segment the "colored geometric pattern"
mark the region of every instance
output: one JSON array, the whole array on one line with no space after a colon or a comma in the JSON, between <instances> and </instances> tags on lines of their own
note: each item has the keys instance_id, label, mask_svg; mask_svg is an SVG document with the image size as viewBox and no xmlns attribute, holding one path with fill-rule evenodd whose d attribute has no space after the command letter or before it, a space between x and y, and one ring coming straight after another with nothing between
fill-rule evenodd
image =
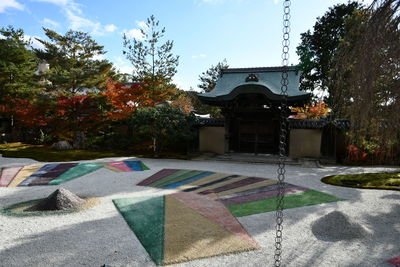
<instances>
[{"instance_id":1,"label":"colored geometric pattern","mask_svg":"<svg viewBox=\"0 0 400 267\"><path fill-rule=\"evenodd\" d=\"M174 169L164 169L137 184L141 186L147 186L168 189L174 189L183 192L190 192L216 199L223 203L234 216L238 217L261 213L276 210L276 197L278 190L277 180L256 177L252 177L205 171ZM286 183L284 207L285 209L338 201L343 199L328 194L292 184Z\"/></svg>"},{"instance_id":2,"label":"colored geometric pattern","mask_svg":"<svg viewBox=\"0 0 400 267\"><path fill-rule=\"evenodd\" d=\"M396 267L400 267L400 257L395 257L397 258L393 258L389 260L386 261L391 264L392 264Z\"/></svg>"},{"instance_id":3,"label":"colored geometric pattern","mask_svg":"<svg viewBox=\"0 0 400 267\"><path fill-rule=\"evenodd\" d=\"M205 171L177 169L164 169L137 184L141 186L147 186L165 189L174 189L180 192L165 196L128 198L113 200L115 205L120 212L131 229L136 235L155 263L159 265L166 264L172 264L207 257L256 249L260 248L235 217L244 216L276 210L277 180ZM337 201L341 199L334 196L306 188L286 183L284 209Z\"/></svg>"},{"instance_id":4,"label":"colored geometric pattern","mask_svg":"<svg viewBox=\"0 0 400 267\"><path fill-rule=\"evenodd\" d=\"M131 229L149 254L152 260L158 265L173 264L201 258L258 249L258 245L237 220L226 208L222 203L205 196L188 192L182 192L174 194L161 196L153 196L117 199L112 200Z\"/></svg>"},{"instance_id":5,"label":"colored geometric pattern","mask_svg":"<svg viewBox=\"0 0 400 267\"><path fill-rule=\"evenodd\" d=\"M85 163L55 163L36 165L31 165L20 167L7 167L0 169L0 187L32 186L41 185L58 185L95 171L103 167L116 172L144 171L149 169L143 162L136 160L125 160L127 161L107 162Z\"/></svg>"}]
</instances>

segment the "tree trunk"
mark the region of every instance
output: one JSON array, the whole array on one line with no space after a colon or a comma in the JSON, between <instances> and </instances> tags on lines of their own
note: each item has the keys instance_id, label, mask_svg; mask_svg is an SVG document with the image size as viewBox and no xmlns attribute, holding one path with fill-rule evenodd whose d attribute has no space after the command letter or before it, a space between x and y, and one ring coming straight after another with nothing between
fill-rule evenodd
<instances>
[{"instance_id":1,"label":"tree trunk","mask_svg":"<svg viewBox=\"0 0 400 267\"><path fill-rule=\"evenodd\" d=\"M74 149L84 149L85 147L85 134L81 131L76 131L73 138L73 145Z\"/></svg>"},{"instance_id":2,"label":"tree trunk","mask_svg":"<svg viewBox=\"0 0 400 267\"><path fill-rule=\"evenodd\" d=\"M157 140L154 136L152 139L153 139L153 149L154 157L158 158L159 157L157 144Z\"/></svg>"}]
</instances>

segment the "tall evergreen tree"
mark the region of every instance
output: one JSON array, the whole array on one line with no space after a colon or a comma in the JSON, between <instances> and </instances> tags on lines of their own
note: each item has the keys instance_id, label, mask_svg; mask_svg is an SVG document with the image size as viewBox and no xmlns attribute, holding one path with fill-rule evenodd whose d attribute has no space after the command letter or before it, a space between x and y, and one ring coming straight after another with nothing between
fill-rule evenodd
<instances>
[{"instance_id":1,"label":"tall evergreen tree","mask_svg":"<svg viewBox=\"0 0 400 267\"><path fill-rule=\"evenodd\" d=\"M107 79L113 74L112 65L106 60L96 59L106 53L103 47L96 42L88 33L70 30L64 36L52 30L44 28L45 34L51 41L37 40L44 45L44 49L34 49L39 59L49 64L49 69L42 74L47 82L43 84L47 87L49 99L53 99L53 107L49 115L50 127L53 134L61 139L72 141L74 148L80 149L85 147L85 133L95 124L100 122L100 108L97 103L99 94L97 92L106 88Z\"/></svg>"},{"instance_id":2,"label":"tall evergreen tree","mask_svg":"<svg viewBox=\"0 0 400 267\"><path fill-rule=\"evenodd\" d=\"M198 86L202 91L203 93L212 91L215 88L217 81L221 76L223 68L224 70L230 67L225 59L215 65L213 65L199 76L200 83ZM190 98L195 112L199 114L209 114L213 117L221 117L221 109L218 107L205 104L200 101L197 96L197 92L193 90L189 90L191 91L187 91L187 94Z\"/></svg>"},{"instance_id":3,"label":"tall evergreen tree","mask_svg":"<svg viewBox=\"0 0 400 267\"><path fill-rule=\"evenodd\" d=\"M179 56L175 56L172 52L173 46L173 41L169 40L161 44L162 39L165 35L165 27L159 29L159 22L153 14L147 20L144 27L140 30L143 37L142 39L137 38L129 39L124 33L123 40L124 49L123 52L126 56L128 60L130 60L134 68L133 76L135 81L151 80L153 89L159 84L170 83L174 75L176 74L179 61Z\"/></svg>"},{"instance_id":4,"label":"tall evergreen tree","mask_svg":"<svg viewBox=\"0 0 400 267\"><path fill-rule=\"evenodd\" d=\"M43 74L49 82L47 87L52 90L68 92L73 94L89 90L105 88L107 79L110 75L112 70L112 65L106 60L100 60L95 58L105 54L104 48L91 38L90 34L82 32L69 30L65 35L61 35L50 29L44 28L45 34L50 40L49 42L38 39L44 46L44 50L36 49L35 50L39 58L50 65L50 69Z\"/></svg>"},{"instance_id":5,"label":"tall evergreen tree","mask_svg":"<svg viewBox=\"0 0 400 267\"><path fill-rule=\"evenodd\" d=\"M0 104L8 101L7 98L26 98L31 95L35 86L35 82L37 79L36 73L38 62L36 57L30 48L30 42L25 40L23 29L15 29L11 26L8 27L0 29L0 34L4 37L0 39Z\"/></svg>"},{"instance_id":6,"label":"tall evergreen tree","mask_svg":"<svg viewBox=\"0 0 400 267\"><path fill-rule=\"evenodd\" d=\"M227 63L226 58L222 61L217 63L215 66L213 65L205 72L204 72L199 76L200 84L197 86L204 91L202 92L210 92L216 85L217 80L220 78L223 69L226 69L230 67Z\"/></svg>"},{"instance_id":7,"label":"tall evergreen tree","mask_svg":"<svg viewBox=\"0 0 400 267\"><path fill-rule=\"evenodd\" d=\"M327 92L329 93L329 87L328 87L330 79L329 73L333 65L332 61L334 56L336 53L340 40L345 35L345 21L356 10L362 7L358 2L353 1L346 4L341 4L331 7L322 17L318 18L313 28L313 31L308 30L307 32L301 34L301 42L297 49L297 53L300 59L299 67L302 72L301 77L301 89L313 91L316 90ZM330 105L330 101L328 98L328 102Z\"/></svg>"}]
</instances>

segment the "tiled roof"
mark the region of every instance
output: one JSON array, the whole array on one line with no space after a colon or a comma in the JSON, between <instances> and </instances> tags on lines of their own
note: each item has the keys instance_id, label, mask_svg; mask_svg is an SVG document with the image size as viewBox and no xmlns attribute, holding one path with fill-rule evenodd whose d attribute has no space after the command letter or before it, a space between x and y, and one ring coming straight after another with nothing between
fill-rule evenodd
<instances>
[{"instance_id":1,"label":"tiled roof","mask_svg":"<svg viewBox=\"0 0 400 267\"><path fill-rule=\"evenodd\" d=\"M225 124L225 120L222 118L206 118L196 117L196 124L200 126L224 126Z\"/></svg>"},{"instance_id":2,"label":"tiled roof","mask_svg":"<svg viewBox=\"0 0 400 267\"><path fill-rule=\"evenodd\" d=\"M231 100L241 93L252 93L263 94L268 98L272 100L281 100L281 79L283 67L263 67L261 68L238 68L226 69L222 71L222 75L217 82L215 87L211 92L199 94L200 99L207 101L227 101ZM287 92L289 98L306 98L310 96L310 94L299 90L300 73L296 66L287 67L289 84Z\"/></svg>"},{"instance_id":3,"label":"tiled roof","mask_svg":"<svg viewBox=\"0 0 400 267\"><path fill-rule=\"evenodd\" d=\"M282 72L284 67L280 66L276 66L272 67L260 67L240 68L232 68L224 69L223 68L222 73L250 73L269 72ZM297 66L290 66L286 67L288 71L298 71L298 70Z\"/></svg>"},{"instance_id":4,"label":"tiled roof","mask_svg":"<svg viewBox=\"0 0 400 267\"><path fill-rule=\"evenodd\" d=\"M289 125L291 129L320 129L325 127L331 124L332 125L339 129L349 129L350 127L350 123L348 120L342 119L331 119L325 118L327 119L289 119Z\"/></svg>"}]
</instances>

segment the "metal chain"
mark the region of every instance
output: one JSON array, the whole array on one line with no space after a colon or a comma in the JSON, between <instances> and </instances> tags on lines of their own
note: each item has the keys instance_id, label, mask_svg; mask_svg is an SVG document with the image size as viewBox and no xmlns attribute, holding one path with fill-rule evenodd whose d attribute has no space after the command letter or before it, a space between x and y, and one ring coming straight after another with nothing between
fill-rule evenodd
<instances>
[{"instance_id":1,"label":"metal chain","mask_svg":"<svg viewBox=\"0 0 400 267\"><path fill-rule=\"evenodd\" d=\"M283 70L281 77L281 114L280 127L279 150L279 161L277 173L278 185L278 192L276 200L276 226L275 245L274 266L281 266L282 257L283 229L283 210L284 204L285 182L285 161L286 155L287 123L287 99L288 93L287 93L289 81L288 78L288 72L287 68L289 59L289 48L290 42L289 38L290 28L290 7L291 3L290 0L285 0L283 4L284 9L283 22L282 61Z\"/></svg>"}]
</instances>

